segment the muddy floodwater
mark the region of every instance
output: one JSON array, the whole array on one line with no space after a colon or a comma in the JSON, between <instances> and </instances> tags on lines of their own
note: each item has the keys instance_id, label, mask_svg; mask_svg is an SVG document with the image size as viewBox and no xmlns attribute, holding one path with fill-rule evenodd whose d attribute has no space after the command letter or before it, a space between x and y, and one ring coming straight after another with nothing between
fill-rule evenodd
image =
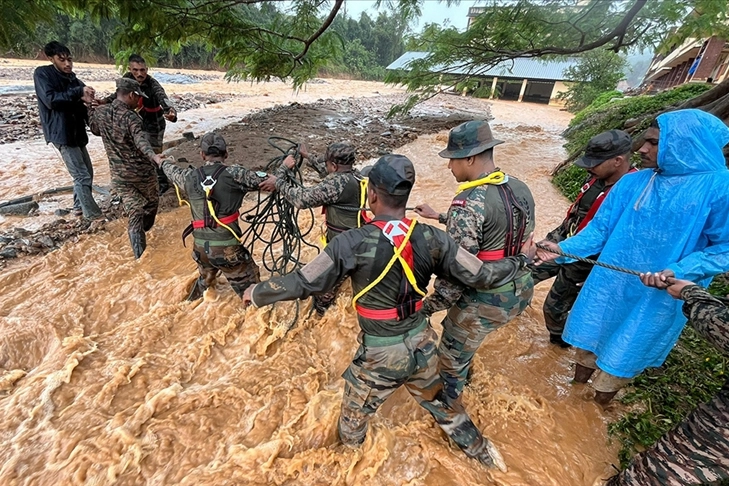
<instances>
[{"instance_id":1,"label":"muddy floodwater","mask_svg":"<svg viewBox=\"0 0 729 486\"><path fill-rule=\"evenodd\" d=\"M183 208L161 214L148 239L148 249L138 262L131 257L124 218L108 223L104 232L81 236L46 255L19 259L2 271L0 284L0 484L54 485L75 484L426 485L523 485L588 486L609 472L618 446L609 443L605 427L617 411L604 412L592 402L589 388L570 384L573 351L550 346L540 309L550 284L539 284L532 307L505 327L488 336L475 358L473 379L463 396L472 418L502 452L509 470L505 473L485 468L450 445L430 416L401 389L374 416L365 444L355 451L336 443L336 428L343 386L341 376L356 348L357 324L347 288L323 318L307 317L311 302L296 304L244 309L223 278L200 302L182 302L197 272L178 235L189 222L189 212ZM541 237L561 220L568 205L549 182L548 172L563 156L559 134L570 118L565 112L541 105L495 102L491 107L493 134L507 142L494 150L498 166L529 184L537 203L537 237ZM447 132L422 136L397 151L415 160L418 179L410 203L424 202L445 211L457 185L437 152L446 144ZM29 157L18 167L4 170L20 184L37 168ZM473 111L486 110L488 103L473 99ZM12 147L30 153L33 142ZM438 333L443 311L432 318ZM352 85L336 84L352 96ZM63 179L62 166L50 174ZM37 166L51 166L51 155ZM109 173L98 163L100 178ZM101 150L97 142L91 156Z\"/></svg>"}]
</instances>

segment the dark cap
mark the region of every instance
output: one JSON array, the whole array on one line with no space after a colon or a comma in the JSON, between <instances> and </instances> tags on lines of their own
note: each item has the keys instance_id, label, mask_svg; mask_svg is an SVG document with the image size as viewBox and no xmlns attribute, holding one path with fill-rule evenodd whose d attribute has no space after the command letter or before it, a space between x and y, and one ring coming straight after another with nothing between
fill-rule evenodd
<instances>
[{"instance_id":1,"label":"dark cap","mask_svg":"<svg viewBox=\"0 0 729 486\"><path fill-rule=\"evenodd\" d=\"M200 144L201 151L206 155L224 155L227 151L227 147L225 139L218 132L209 132L202 137Z\"/></svg>"},{"instance_id":2,"label":"dark cap","mask_svg":"<svg viewBox=\"0 0 729 486\"><path fill-rule=\"evenodd\" d=\"M590 139L587 145L584 155L573 163L577 166L587 169L595 167L610 159L630 152L632 147L632 140L629 134L621 130L611 130L599 134Z\"/></svg>"},{"instance_id":3,"label":"dark cap","mask_svg":"<svg viewBox=\"0 0 729 486\"><path fill-rule=\"evenodd\" d=\"M116 88L121 89L132 92L144 98L148 98L148 96L142 91L139 83L134 79L122 77L116 80Z\"/></svg>"},{"instance_id":4,"label":"dark cap","mask_svg":"<svg viewBox=\"0 0 729 486\"><path fill-rule=\"evenodd\" d=\"M402 155L393 154L389 154L380 158L368 172L369 182L378 188L383 190L389 194L396 196L409 194L415 181L415 171L412 162L406 157Z\"/></svg>"},{"instance_id":5,"label":"dark cap","mask_svg":"<svg viewBox=\"0 0 729 486\"><path fill-rule=\"evenodd\" d=\"M448 144L447 148L439 153L440 156L446 158L464 158L479 154L503 142L502 140L494 139L489 125L486 121L478 120L474 120L462 124L452 129L449 135Z\"/></svg>"}]
</instances>

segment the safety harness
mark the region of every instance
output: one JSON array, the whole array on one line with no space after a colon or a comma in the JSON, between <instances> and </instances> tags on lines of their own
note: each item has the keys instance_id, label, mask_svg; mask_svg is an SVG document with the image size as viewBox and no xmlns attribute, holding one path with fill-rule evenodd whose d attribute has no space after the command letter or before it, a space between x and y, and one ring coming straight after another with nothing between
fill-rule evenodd
<instances>
[{"instance_id":1,"label":"safety harness","mask_svg":"<svg viewBox=\"0 0 729 486\"><path fill-rule=\"evenodd\" d=\"M607 195L614 186L613 184L608 186L598 195L583 219L579 223L576 227L573 225L569 228L568 237L573 236L581 231L594 217ZM573 212L577 210L580 202L584 195L598 180L598 178L593 176L581 187L580 192L577 196L574 202L568 209L566 219L568 219ZM630 173L635 172L638 170L633 167L627 172Z\"/></svg>"},{"instance_id":2,"label":"safety harness","mask_svg":"<svg viewBox=\"0 0 729 486\"><path fill-rule=\"evenodd\" d=\"M218 202L212 199L213 191L220 175L226 168L222 163L212 175L205 176L202 167L197 169L200 183L205 195L205 203L203 206L203 219L192 220L182 233L183 245L185 244L185 240L195 229L223 227L229 231L237 241L242 242L242 237L237 234L229 225L237 221L239 217L239 212L237 211L229 215L218 217L216 210L219 206ZM175 185L180 205L184 203L190 206L189 202L181 200L179 190Z\"/></svg>"},{"instance_id":3,"label":"safety harness","mask_svg":"<svg viewBox=\"0 0 729 486\"><path fill-rule=\"evenodd\" d=\"M493 261L516 255L520 252L529 216L528 210L521 205L515 196L510 186L506 183L506 175L499 169L482 178L459 185L456 196L465 191L483 185L494 185L497 189L502 200L506 214L507 226L504 248L494 250L480 250L476 256L483 261Z\"/></svg>"},{"instance_id":4,"label":"safety harness","mask_svg":"<svg viewBox=\"0 0 729 486\"><path fill-rule=\"evenodd\" d=\"M419 288L413 269L414 265L414 254L410 239L417 221L405 218L401 220L385 221L376 220L369 223L378 227L394 248L394 254L378 277L353 297L352 304L359 315L364 318L378 320L402 320L422 309L422 299L427 293ZM396 307L389 309L369 309L357 304L358 300L384 279L394 264L399 261L405 278L401 280L399 293Z\"/></svg>"},{"instance_id":5,"label":"safety harness","mask_svg":"<svg viewBox=\"0 0 729 486\"><path fill-rule=\"evenodd\" d=\"M364 224L371 222L371 217L368 216L366 211L368 178L363 178L358 180L360 192L359 201L359 209L357 212L357 228L360 228ZM341 227L331 223L327 218L325 221L325 227L335 233L341 233L351 228ZM326 231L324 231L320 239L323 248L328 243ZM327 206L322 206L322 213L326 218L327 210ZM356 181L358 179L354 176Z\"/></svg>"}]
</instances>

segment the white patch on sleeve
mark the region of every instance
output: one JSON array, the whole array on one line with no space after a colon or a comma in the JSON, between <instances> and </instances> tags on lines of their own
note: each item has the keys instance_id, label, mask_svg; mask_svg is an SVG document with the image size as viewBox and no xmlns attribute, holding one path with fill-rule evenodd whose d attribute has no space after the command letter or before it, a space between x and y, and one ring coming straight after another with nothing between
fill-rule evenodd
<instances>
[{"instance_id":1,"label":"white patch on sleeve","mask_svg":"<svg viewBox=\"0 0 729 486\"><path fill-rule=\"evenodd\" d=\"M306 265L300 270L302 275L307 282L311 283L328 271L334 266L334 263L330 256L325 252L321 252L317 257Z\"/></svg>"},{"instance_id":2,"label":"white patch on sleeve","mask_svg":"<svg viewBox=\"0 0 729 486\"><path fill-rule=\"evenodd\" d=\"M463 248L459 247L456 257L456 261L468 271L473 275L477 275L481 269L482 263L476 256L470 253Z\"/></svg>"}]
</instances>

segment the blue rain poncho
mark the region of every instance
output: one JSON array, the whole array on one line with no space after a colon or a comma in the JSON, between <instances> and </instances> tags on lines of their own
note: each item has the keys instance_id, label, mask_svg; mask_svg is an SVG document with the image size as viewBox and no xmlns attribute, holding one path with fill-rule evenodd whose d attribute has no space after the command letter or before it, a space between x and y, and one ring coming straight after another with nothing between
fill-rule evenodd
<instances>
[{"instance_id":1,"label":"blue rain poncho","mask_svg":"<svg viewBox=\"0 0 729 486\"><path fill-rule=\"evenodd\" d=\"M681 110L659 115L658 169L641 171L623 176L608 195L594 218L581 232L559 244L563 252L585 257L600 253L599 261L645 272L672 270L677 278L690 280L701 285L708 285L712 276L729 271L729 175L721 149L729 140L729 130L720 119L699 110ZM599 368L617 377L632 378L647 368L661 365L677 340L686 321L681 311L682 302L674 299L665 291L643 286L638 277L595 266L590 273L569 316L563 337L567 342L596 354Z\"/></svg>"}]
</instances>

